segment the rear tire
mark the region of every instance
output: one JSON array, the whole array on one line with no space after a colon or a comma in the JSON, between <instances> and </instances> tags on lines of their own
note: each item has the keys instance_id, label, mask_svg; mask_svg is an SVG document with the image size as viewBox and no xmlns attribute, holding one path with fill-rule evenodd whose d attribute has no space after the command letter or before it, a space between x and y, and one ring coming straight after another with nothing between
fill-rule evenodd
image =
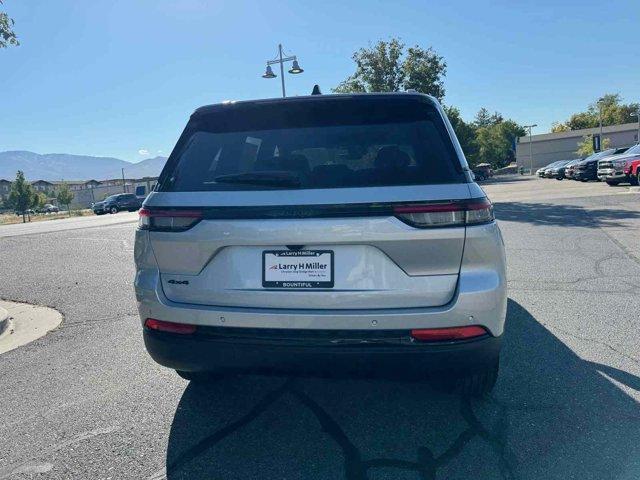
<instances>
[{"instance_id":1,"label":"rear tire","mask_svg":"<svg viewBox=\"0 0 640 480\"><path fill-rule=\"evenodd\" d=\"M636 176L630 175L630 182L631 186L636 186L640 185L640 170L639 170L637 175Z\"/></svg>"},{"instance_id":2,"label":"rear tire","mask_svg":"<svg viewBox=\"0 0 640 480\"><path fill-rule=\"evenodd\" d=\"M499 359L496 359L494 362L484 367L476 369L472 371L458 374L452 373L442 375L437 380L437 385L440 389L450 393L456 393L463 396L474 397L482 397L491 392L494 387L498 377L499 369Z\"/></svg>"},{"instance_id":3,"label":"rear tire","mask_svg":"<svg viewBox=\"0 0 640 480\"><path fill-rule=\"evenodd\" d=\"M207 383L214 382L221 379L225 377L225 375L221 373L211 372L194 372L188 371L176 370L176 373L182 378L189 381L196 383Z\"/></svg>"}]
</instances>

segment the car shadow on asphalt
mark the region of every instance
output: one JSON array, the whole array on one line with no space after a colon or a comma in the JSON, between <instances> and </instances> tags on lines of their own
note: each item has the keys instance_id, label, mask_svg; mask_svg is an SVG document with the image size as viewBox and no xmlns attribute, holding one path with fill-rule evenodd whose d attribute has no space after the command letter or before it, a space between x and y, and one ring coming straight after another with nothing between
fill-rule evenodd
<instances>
[{"instance_id":1,"label":"car shadow on asphalt","mask_svg":"<svg viewBox=\"0 0 640 480\"><path fill-rule=\"evenodd\" d=\"M514 300L509 300L507 325L500 377L495 391L485 400L473 400L435 392L427 384L365 379L300 379L248 376L231 378L205 386L189 384L180 400L170 432L166 460L166 472L168 480L224 478L344 478L349 480L413 478L420 479L449 478L570 479L637 478L640 471L640 416L637 402L625 393L622 386L640 391L640 378L622 370L581 359Z\"/></svg>"},{"instance_id":2,"label":"car shadow on asphalt","mask_svg":"<svg viewBox=\"0 0 640 480\"><path fill-rule=\"evenodd\" d=\"M494 204L496 218L500 220L538 225L570 227L620 227L628 224L629 220L640 218L640 211L621 209L612 209L584 208L580 206L555 203L499 202Z\"/></svg>"}]
</instances>

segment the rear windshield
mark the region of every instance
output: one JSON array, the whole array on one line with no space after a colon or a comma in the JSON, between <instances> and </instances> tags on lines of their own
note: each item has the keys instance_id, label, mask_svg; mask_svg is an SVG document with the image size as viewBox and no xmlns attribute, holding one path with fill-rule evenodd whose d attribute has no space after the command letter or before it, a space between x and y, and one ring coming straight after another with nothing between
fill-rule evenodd
<instances>
[{"instance_id":1,"label":"rear windshield","mask_svg":"<svg viewBox=\"0 0 640 480\"><path fill-rule=\"evenodd\" d=\"M193 115L160 178L160 191L212 191L333 188L459 183L466 180L440 115L431 104L414 100L410 101L385 99L283 102L224 108L214 112Z\"/></svg>"}]
</instances>

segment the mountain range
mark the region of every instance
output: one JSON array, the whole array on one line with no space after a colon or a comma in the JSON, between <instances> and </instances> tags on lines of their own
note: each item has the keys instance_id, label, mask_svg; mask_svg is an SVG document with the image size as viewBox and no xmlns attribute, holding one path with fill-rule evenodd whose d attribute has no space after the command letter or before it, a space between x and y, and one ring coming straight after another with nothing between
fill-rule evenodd
<instances>
[{"instance_id":1,"label":"mountain range","mask_svg":"<svg viewBox=\"0 0 640 480\"><path fill-rule=\"evenodd\" d=\"M139 178L159 175L167 159L166 157L158 156L146 159L136 163L132 163L116 158L66 154L39 154L28 151L5 151L0 153L0 179L14 180L17 170L22 170L28 180L87 180L92 179L101 180L115 178L121 178L123 169L126 178Z\"/></svg>"}]
</instances>

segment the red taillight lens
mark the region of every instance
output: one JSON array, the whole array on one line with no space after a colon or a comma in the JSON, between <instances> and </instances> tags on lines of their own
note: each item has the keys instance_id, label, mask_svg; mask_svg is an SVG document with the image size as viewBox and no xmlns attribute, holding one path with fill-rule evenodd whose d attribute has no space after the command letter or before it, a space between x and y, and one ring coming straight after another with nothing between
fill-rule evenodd
<instances>
[{"instance_id":1,"label":"red taillight lens","mask_svg":"<svg viewBox=\"0 0 640 480\"><path fill-rule=\"evenodd\" d=\"M411 331L411 337L420 341L449 341L470 339L481 336L487 335L487 331L483 327L475 325L476 326L469 326L446 328L422 329L415 329Z\"/></svg>"},{"instance_id":2,"label":"red taillight lens","mask_svg":"<svg viewBox=\"0 0 640 480\"><path fill-rule=\"evenodd\" d=\"M148 229L150 224L150 219L151 213L148 209L142 208L141 208L138 213L139 213L139 217L138 226L141 229Z\"/></svg>"},{"instance_id":3,"label":"red taillight lens","mask_svg":"<svg viewBox=\"0 0 640 480\"><path fill-rule=\"evenodd\" d=\"M203 212L199 210L158 209L144 208L139 210L139 228L145 230L175 232L184 231L192 227L201 220L203 216Z\"/></svg>"},{"instance_id":4,"label":"red taillight lens","mask_svg":"<svg viewBox=\"0 0 640 480\"><path fill-rule=\"evenodd\" d=\"M395 216L408 224L415 227L422 228L464 225L475 225L492 222L495 219L491 202L485 198L466 201L443 203L396 205L393 209Z\"/></svg>"},{"instance_id":5,"label":"red taillight lens","mask_svg":"<svg viewBox=\"0 0 640 480\"><path fill-rule=\"evenodd\" d=\"M150 328L148 329L159 331L171 333L182 334L192 334L197 330L195 325L175 323L173 322L163 321L151 318L147 318L145 322L145 327Z\"/></svg>"}]
</instances>

